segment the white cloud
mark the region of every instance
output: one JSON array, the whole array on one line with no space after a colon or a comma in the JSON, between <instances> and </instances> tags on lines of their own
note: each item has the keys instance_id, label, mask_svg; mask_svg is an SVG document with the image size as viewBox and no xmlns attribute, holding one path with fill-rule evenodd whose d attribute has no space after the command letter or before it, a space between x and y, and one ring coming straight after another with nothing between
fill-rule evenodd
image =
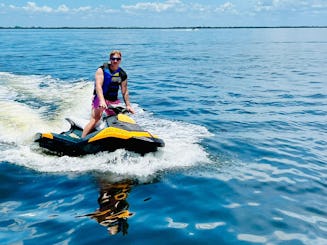
<instances>
[{"instance_id":1,"label":"white cloud","mask_svg":"<svg viewBox=\"0 0 327 245\"><path fill-rule=\"evenodd\" d=\"M327 9L327 2L318 2L320 1L313 3L311 6L312 8L317 9Z\"/></svg>"},{"instance_id":2,"label":"white cloud","mask_svg":"<svg viewBox=\"0 0 327 245\"><path fill-rule=\"evenodd\" d=\"M221 20L226 20L227 25L241 25L247 22L242 20L248 20L248 23L252 24L256 22L261 23L253 18L256 16L267 19L273 16L282 23L285 19L285 16L309 16L320 20L313 20L320 25L325 25L326 22L324 17L327 12L327 0L255 0L247 1L235 0L213 1L208 2L196 0L189 1L183 0L142 0L134 1L135 4L123 4L119 7L114 8L110 8L108 3L97 5L71 7L67 4L54 5L47 1L48 5L39 3L34 0L30 0L21 6L16 3L10 4L0 3L0 12L1 16L26 16L30 17L36 14L41 21L45 21L50 18L59 17L58 22L73 19L71 15L73 15L77 25L82 25L77 21L84 19L87 26L90 23L97 25L101 24L112 13L119 13L113 25L124 25L128 26L135 22L136 25L193 25L210 23L208 25L224 24ZM157 22L148 23L149 15ZM10 17L6 20L9 24L10 25ZM19 24L27 22L22 22L15 21ZM239 18L234 18L236 14ZM3 21L2 25L6 24Z\"/></svg>"},{"instance_id":3,"label":"white cloud","mask_svg":"<svg viewBox=\"0 0 327 245\"><path fill-rule=\"evenodd\" d=\"M144 11L160 13L165 12L171 11L178 12L184 12L188 11L190 12L197 13L208 14L216 12L238 14L236 7L232 2L228 1L222 4L217 7L216 6L208 5L196 2L190 3L184 3L180 0L168 0L164 2L139 2L134 5L122 5L122 9L128 12L133 12Z\"/></svg>"},{"instance_id":4,"label":"white cloud","mask_svg":"<svg viewBox=\"0 0 327 245\"><path fill-rule=\"evenodd\" d=\"M203 13L202 14L218 13L233 14L245 14L272 11L293 11L316 10L324 11L327 7L326 0L254 0L252 3L242 4L243 7L246 6L246 8L241 9L241 6L230 0L223 3L217 6L206 4L201 1L195 1L191 3L185 3L181 0L164 0L166 1L152 0L154 1L140 2L133 5L122 5L121 8L113 9L109 8L106 6L93 7L89 6L82 6L74 8L70 8L66 4L62 4L56 7L52 7L45 5L39 5L32 1L28 2L23 6L11 5L7 6L1 2L0 6L3 12L8 8L17 11L24 11L30 13L43 13L47 14L52 13L52 14L59 13L76 13L74 14L83 13L93 15L95 14L112 13L120 11L124 11L128 13L145 12L155 13L176 12Z\"/></svg>"},{"instance_id":5,"label":"white cloud","mask_svg":"<svg viewBox=\"0 0 327 245\"><path fill-rule=\"evenodd\" d=\"M27 5L21 8L27 11L28 12L40 12L49 13L53 12L53 9L51 7L45 6L37 6L37 4L33 2L27 2Z\"/></svg>"},{"instance_id":6,"label":"white cloud","mask_svg":"<svg viewBox=\"0 0 327 245\"><path fill-rule=\"evenodd\" d=\"M256 4L255 5L255 11L271 11L288 10L292 10L294 11L299 10L303 10L310 7L309 0L257 0Z\"/></svg>"},{"instance_id":7,"label":"white cloud","mask_svg":"<svg viewBox=\"0 0 327 245\"><path fill-rule=\"evenodd\" d=\"M183 8L182 7L183 11L191 11L199 13L206 13L210 12L211 8L207 5L205 5L197 3L190 3L192 4L188 5L185 4ZM178 9L181 10L180 6Z\"/></svg>"},{"instance_id":8,"label":"white cloud","mask_svg":"<svg viewBox=\"0 0 327 245\"><path fill-rule=\"evenodd\" d=\"M83 7L75 8L74 7L73 12L92 12L93 8L92 10L92 7L88 6L81 6Z\"/></svg>"},{"instance_id":9,"label":"white cloud","mask_svg":"<svg viewBox=\"0 0 327 245\"><path fill-rule=\"evenodd\" d=\"M62 5L61 5L57 8L57 12L65 13L69 12L69 8L64 4Z\"/></svg>"},{"instance_id":10,"label":"white cloud","mask_svg":"<svg viewBox=\"0 0 327 245\"><path fill-rule=\"evenodd\" d=\"M226 3L222 4L215 9L216 12L224 12L237 13L236 8L235 10L235 5L233 3L229 2L224 2Z\"/></svg>"},{"instance_id":11,"label":"white cloud","mask_svg":"<svg viewBox=\"0 0 327 245\"><path fill-rule=\"evenodd\" d=\"M141 10L144 11L150 11L161 12L166 11L170 9L174 8L179 4L182 2L179 0L167 0L167 1L163 3L157 2L140 2L134 5L122 5L122 8L128 12Z\"/></svg>"},{"instance_id":12,"label":"white cloud","mask_svg":"<svg viewBox=\"0 0 327 245\"><path fill-rule=\"evenodd\" d=\"M69 13L71 12L75 13L86 12L95 12L101 10L96 8L94 10L92 7L88 6L83 6L76 8L74 8L70 9L67 5L63 4L58 6L57 8L53 8L46 5L42 6L37 5L35 2L27 2L26 6L21 6L21 7L13 5L12 4L8 6L11 10L22 11L24 11L30 13ZM5 6L6 5L1 6L4 8Z\"/></svg>"}]
</instances>

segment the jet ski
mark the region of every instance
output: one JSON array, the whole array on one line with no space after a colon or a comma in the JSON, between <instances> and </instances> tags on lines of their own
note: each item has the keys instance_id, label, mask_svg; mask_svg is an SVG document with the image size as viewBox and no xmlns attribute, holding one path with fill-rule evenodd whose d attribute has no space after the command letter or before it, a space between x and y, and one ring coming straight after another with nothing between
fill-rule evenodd
<instances>
[{"instance_id":1,"label":"jet ski","mask_svg":"<svg viewBox=\"0 0 327 245\"><path fill-rule=\"evenodd\" d=\"M158 147L162 147L165 145L164 141L151 133L142 129L132 118L127 115L127 110L121 106L110 106L110 110L114 111L114 115L103 116L101 120L100 125L96 128L84 138L81 137L83 128L71 119L67 118L66 119L70 124L70 128L67 132L55 133L49 132L41 133L37 133L35 137L35 142L38 142L39 146L59 155L63 155L76 156L97 153L103 151L107 151L112 152L121 148L138 153L142 155L151 152L157 151Z\"/></svg>"}]
</instances>

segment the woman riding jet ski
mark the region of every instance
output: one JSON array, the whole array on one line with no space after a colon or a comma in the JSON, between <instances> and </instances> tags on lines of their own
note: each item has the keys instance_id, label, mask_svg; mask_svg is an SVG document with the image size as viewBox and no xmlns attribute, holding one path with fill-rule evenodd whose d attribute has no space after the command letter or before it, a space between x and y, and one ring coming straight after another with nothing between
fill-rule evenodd
<instances>
[{"instance_id":1,"label":"woman riding jet ski","mask_svg":"<svg viewBox=\"0 0 327 245\"><path fill-rule=\"evenodd\" d=\"M164 141L156 136L148 132L143 130L140 126L136 124L134 120L125 114L128 111L124 108L119 106L115 107L111 106L110 109L114 111L116 115L114 115L103 117L100 126L103 129L96 128L84 138L81 137L83 130L83 128L70 119L66 118L71 126L69 130L60 134L54 133L37 133L35 141L42 147L50 150L56 152L61 155L66 155L75 156L96 153L102 151L107 151L111 152L121 148L143 154L156 151L158 147L164 147Z\"/></svg>"}]
</instances>

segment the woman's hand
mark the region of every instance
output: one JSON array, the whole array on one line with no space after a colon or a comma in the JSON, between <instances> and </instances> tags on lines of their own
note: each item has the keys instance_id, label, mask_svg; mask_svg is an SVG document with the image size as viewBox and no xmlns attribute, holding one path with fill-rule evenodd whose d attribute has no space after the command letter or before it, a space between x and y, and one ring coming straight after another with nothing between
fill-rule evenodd
<instances>
[{"instance_id":1,"label":"woman's hand","mask_svg":"<svg viewBox=\"0 0 327 245\"><path fill-rule=\"evenodd\" d=\"M99 106L99 108L107 109L107 105L105 101L103 100L104 101L100 101Z\"/></svg>"},{"instance_id":2,"label":"woman's hand","mask_svg":"<svg viewBox=\"0 0 327 245\"><path fill-rule=\"evenodd\" d=\"M134 114L135 113L134 109L130 106L126 106L126 108L130 113Z\"/></svg>"}]
</instances>

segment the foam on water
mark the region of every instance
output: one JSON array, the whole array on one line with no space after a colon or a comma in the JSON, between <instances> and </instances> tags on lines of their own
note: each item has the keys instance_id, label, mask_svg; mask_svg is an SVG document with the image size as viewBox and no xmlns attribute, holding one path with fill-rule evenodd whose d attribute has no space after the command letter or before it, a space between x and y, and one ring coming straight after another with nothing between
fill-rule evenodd
<instances>
[{"instance_id":1,"label":"foam on water","mask_svg":"<svg viewBox=\"0 0 327 245\"><path fill-rule=\"evenodd\" d=\"M0 118L0 141L2 149L0 156L2 160L28 167L43 172L82 172L89 171L112 172L117 174L137 176L148 176L164 170L186 167L209 161L208 155L199 143L205 137L209 137L210 133L204 127L177 121L156 118L150 113L143 110L137 104L133 105L136 110L136 114L132 116L142 127L159 136L165 141L166 146L157 152L148 154L144 156L121 149L111 153L105 152L79 157L58 156L44 153L33 141L35 133L47 131L60 132L65 130L70 126L64 122L64 117L77 118L88 120L90 109L90 100L94 82L86 81L73 81L69 83L46 76L20 76L7 73L0 73L1 91Z\"/></svg>"}]
</instances>

